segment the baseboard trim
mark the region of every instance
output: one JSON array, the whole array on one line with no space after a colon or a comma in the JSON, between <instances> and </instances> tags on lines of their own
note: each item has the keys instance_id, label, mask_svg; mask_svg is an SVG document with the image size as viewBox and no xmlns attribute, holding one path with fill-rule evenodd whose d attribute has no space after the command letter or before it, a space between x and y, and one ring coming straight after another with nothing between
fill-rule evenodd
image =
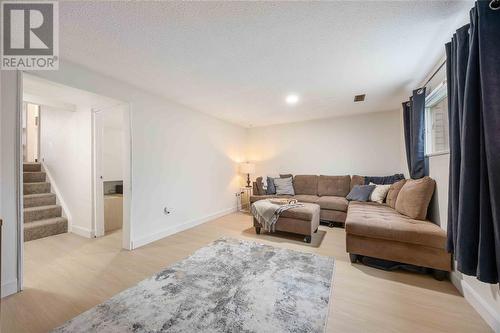
<instances>
[{"instance_id":1,"label":"baseboard trim","mask_svg":"<svg viewBox=\"0 0 500 333\"><path fill-rule=\"evenodd\" d=\"M91 230L83 227L72 225L69 226L69 231L80 236L88 238L93 238L94 236L94 232Z\"/></svg>"},{"instance_id":2,"label":"baseboard trim","mask_svg":"<svg viewBox=\"0 0 500 333\"><path fill-rule=\"evenodd\" d=\"M493 330L495 332L500 332L500 314L486 302L482 298L467 281L463 280L459 272L453 271L450 275L450 279L453 284L459 291L464 297L467 301L479 314Z\"/></svg>"},{"instance_id":3,"label":"baseboard trim","mask_svg":"<svg viewBox=\"0 0 500 333\"><path fill-rule=\"evenodd\" d=\"M17 279L15 279L13 280L8 282L1 285L1 296L2 298L14 294L18 292L18 286Z\"/></svg>"},{"instance_id":4,"label":"baseboard trim","mask_svg":"<svg viewBox=\"0 0 500 333\"><path fill-rule=\"evenodd\" d=\"M192 228L196 226L210 221L220 217L238 211L233 207L206 216L201 218L192 220L182 224L167 228L163 230L138 239L131 241L131 245L132 249L135 249L153 242L179 232Z\"/></svg>"}]
</instances>

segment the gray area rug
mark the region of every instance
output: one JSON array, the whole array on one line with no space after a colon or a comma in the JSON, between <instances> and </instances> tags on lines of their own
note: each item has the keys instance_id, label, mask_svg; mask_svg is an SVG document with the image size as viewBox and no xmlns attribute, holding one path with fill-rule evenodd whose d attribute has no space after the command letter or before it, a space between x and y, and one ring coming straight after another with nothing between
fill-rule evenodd
<instances>
[{"instance_id":1,"label":"gray area rug","mask_svg":"<svg viewBox=\"0 0 500 333\"><path fill-rule=\"evenodd\" d=\"M115 333L134 332L294 332L323 332L326 326L334 267L334 258L273 247L252 242L222 238L197 251L191 256L171 266L154 276L116 295L107 301L74 318L53 332L111 332Z\"/></svg>"}]
</instances>

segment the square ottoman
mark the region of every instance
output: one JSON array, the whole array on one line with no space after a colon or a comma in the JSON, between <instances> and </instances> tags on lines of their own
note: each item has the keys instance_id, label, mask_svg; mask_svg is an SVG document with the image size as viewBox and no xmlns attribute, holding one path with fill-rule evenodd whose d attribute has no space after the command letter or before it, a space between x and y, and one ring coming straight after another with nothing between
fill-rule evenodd
<instances>
[{"instance_id":1,"label":"square ottoman","mask_svg":"<svg viewBox=\"0 0 500 333\"><path fill-rule=\"evenodd\" d=\"M308 203L302 203L303 206L287 210L282 213L275 224L275 230L278 231L288 232L297 234L304 235L304 241L310 244L312 234L316 232L319 225L320 211L320 207L318 204ZM262 226L255 218L253 218L255 230L258 235L260 233Z\"/></svg>"}]
</instances>

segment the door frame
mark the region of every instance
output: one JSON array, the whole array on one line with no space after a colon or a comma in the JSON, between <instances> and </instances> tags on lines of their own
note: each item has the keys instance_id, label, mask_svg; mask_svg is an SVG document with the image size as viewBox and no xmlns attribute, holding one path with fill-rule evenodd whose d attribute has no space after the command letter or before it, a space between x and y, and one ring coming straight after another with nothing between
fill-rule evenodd
<instances>
[{"instance_id":1,"label":"door frame","mask_svg":"<svg viewBox=\"0 0 500 333\"><path fill-rule=\"evenodd\" d=\"M129 103L121 103L116 105L99 108L94 108L91 110L92 114L92 171L93 187L92 191L93 197L93 237L100 237L104 235L104 198L102 168L102 149L103 131L102 114L107 110L118 107L123 107L123 124L122 151L123 189L123 212L122 235L122 248L132 251L130 216L130 206L132 192L131 183L131 125L130 118L131 108Z\"/></svg>"},{"instance_id":2,"label":"door frame","mask_svg":"<svg viewBox=\"0 0 500 333\"><path fill-rule=\"evenodd\" d=\"M24 71L16 71L16 91L17 91L15 111L15 162L14 160L16 192L15 194L16 200L16 229L17 235L16 243L17 288L17 292L23 291L24 273L24 239L23 188L23 172L22 135L22 111L24 100L24 87L23 83ZM119 104L127 105L124 114L124 126L123 149L124 162L123 169L123 216L122 239L122 248L128 250L133 250L131 232L132 234L131 217L131 208L132 188L131 184L132 158L131 115L132 110L130 103L124 102ZM41 115L41 106L39 103L39 118ZM39 119L39 126L41 126L41 119ZM64 83L60 83L64 85L71 86ZM94 151L92 151L92 158L94 155ZM41 152L39 147L39 157ZM32 73L25 73L32 75Z\"/></svg>"},{"instance_id":3,"label":"door frame","mask_svg":"<svg viewBox=\"0 0 500 333\"><path fill-rule=\"evenodd\" d=\"M96 109L91 109L92 121L92 199L92 216L93 220L92 227L93 231L91 236L96 237L100 237L104 236L104 193L103 188L102 165L101 159L102 155L103 126L102 119L102 110Z\"/></svg>"}]
</instances>

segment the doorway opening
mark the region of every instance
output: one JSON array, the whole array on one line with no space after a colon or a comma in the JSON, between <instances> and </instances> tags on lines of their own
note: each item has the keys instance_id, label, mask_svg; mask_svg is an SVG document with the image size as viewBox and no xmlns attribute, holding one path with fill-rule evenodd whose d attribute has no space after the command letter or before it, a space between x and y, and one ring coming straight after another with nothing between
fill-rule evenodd
<instances>
[{"instance_id":1,"label":"doorway opening","mask_svg":"<svg viewBox=\"0 0 500 333\"><path fill-rule=\"evenodd\" d=\"M128 186L123 185L130 180L124 180L130 172L130 144L129 139L130 135L128 126L129 122L129 104L118 104L105 107L92 109L93 147L94 211L94 227L96 238L115 232L121 229L124 235L129 235L129 230L123 231L130 224L124 220L130 218L122 213L127 209L124 197L129 196ZM123 248L129 248L131 239L123 237Z\"/></svg>"},{"instance_id":2,"label":"doorway opening","mask_svg":"<svg viewBox=\"0 0 500 333\"><path fill-rule=\"evenodd\" d=\"M37 254L44 250L40 248L47 244L47 249L60 246L65 242L80 242L82 237L92 240L109 235L107 242L116 242L116 248L131 249L130 222L130 163L130 109L128 103L40 78L32 74L22 73L23 96L20 118L19 153L22 157L20 187L20 209L23 213L20 220L20 241L24 246L19 259L20 267L24 268L25 257L35 252L31 250L37 248ZM20 280L31 288L36 282L24 275L21 268ZM28 256L30 264L37 261Z\"/></svg>"},{"instance_id":3,"label":"doorway opening","mask_svg":"<svg viewBox=\"0 0 500 333\"><path fill-rule=\"evenodd\" d=\"M23 162L29 163L32 162L38 162L39 144L39 139L40 131L39 133L40 121L40 105L24 101L23 103L22 118L22 150Z\"/></svg>"}]
</instances>

